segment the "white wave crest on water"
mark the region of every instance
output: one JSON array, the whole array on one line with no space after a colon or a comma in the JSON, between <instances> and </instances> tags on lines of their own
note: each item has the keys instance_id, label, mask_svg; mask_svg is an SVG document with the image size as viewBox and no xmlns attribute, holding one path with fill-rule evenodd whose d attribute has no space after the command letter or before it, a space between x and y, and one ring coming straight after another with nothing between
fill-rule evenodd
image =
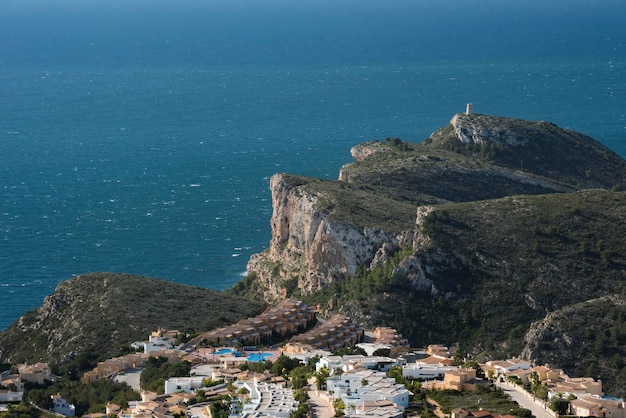
<instances>
[{"instance_id":1,"label":"white wave crest on water","mask_svg":"<svg viewBox=\"0 0 626 418\"><path fill-rule=\"evenodd\" d=\"M0 287L13 287L17 288L21 287L25 287L35 284L33 283L0 283Z\"/></svg>"}]
</instances>

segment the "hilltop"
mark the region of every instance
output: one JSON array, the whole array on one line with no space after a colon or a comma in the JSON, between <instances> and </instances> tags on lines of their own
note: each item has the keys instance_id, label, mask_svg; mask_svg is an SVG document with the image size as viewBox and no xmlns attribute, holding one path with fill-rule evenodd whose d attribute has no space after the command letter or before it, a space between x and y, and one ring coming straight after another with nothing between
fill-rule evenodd
<instances>
[{"instance_id":1,"label":"hilltop","mask_svg":"<svg viewBox=\"0 0 626 418\"><path fill-rule=\"evenodd\" d=\"M157 279L125 274L109 273L92 273L78 276L60 283L53 294L47 296L42 306L27 313L0 334L0 363L34 363L40 361L61 365L83 355L91 362L123 354L122 350L134 341L142 340L153 331L160 327L194 333L233 323L243 318L256 315L265 307L262 303L249 301L235 295L224 298L221 292Z\"/></svg>"}]
</instances>

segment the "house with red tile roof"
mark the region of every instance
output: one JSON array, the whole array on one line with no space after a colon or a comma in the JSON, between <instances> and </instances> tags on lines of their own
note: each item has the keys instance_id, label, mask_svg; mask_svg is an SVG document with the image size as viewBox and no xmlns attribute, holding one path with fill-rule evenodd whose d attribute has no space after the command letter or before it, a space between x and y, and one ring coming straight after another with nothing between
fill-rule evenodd
<instances>
[{"instance_id":1,"label":"house with red tile roof","mask_svg":"<svg viewBox=\"0 0 626 418\"><path fill-rule=\"evenodd\" d=\"M626 406L623 400L611 398L605 398L595 395L585 395L571 401L570 404L570 414L582 417L595 417L626 418Z\"/></svg>"}]
</instances>

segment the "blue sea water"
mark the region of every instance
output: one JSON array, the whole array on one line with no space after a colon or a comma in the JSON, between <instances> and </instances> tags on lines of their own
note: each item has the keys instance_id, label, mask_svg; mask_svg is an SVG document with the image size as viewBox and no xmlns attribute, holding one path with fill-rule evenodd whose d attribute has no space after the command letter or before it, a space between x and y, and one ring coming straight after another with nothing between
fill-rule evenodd
<instances>
[{"instance_id":1,"label":"blue sea water","mask_svg":"<svg viewBox=\"0 0 626 418\"><path fill-rule=\"evenodd\" d=\"M0 330L43 301L61 280L90 271L128 272L217 289L227 288L243 276L249 256L264 249L269 243L271 207L268 178L278 171L335 179L341 165L350 161L349 147L365 140L396 137L419 142L472 102L479 113L545 120L589 134L626 157L626 29L622 23L626 8L620 1L494 1L361 0L294 2L280 1L152 1L2 0L0 12Z\"/></svg>"}]
</instances>

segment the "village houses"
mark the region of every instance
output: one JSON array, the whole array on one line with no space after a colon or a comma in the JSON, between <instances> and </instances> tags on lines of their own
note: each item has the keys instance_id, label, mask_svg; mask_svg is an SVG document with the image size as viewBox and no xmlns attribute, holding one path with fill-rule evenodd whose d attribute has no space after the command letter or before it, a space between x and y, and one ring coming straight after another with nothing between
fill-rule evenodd
<instances>
[{"instance_id":1,"label":"village houses","mask_svg":"<svg viewBox=\"0 0 626 418\"><path fill-rule=\"evenodd\" d=\"M192 345L203 341L210 345L220 345L235 346L239 344L247 344L256 345L269 342L274 334L284 336L296 334L308 328L315 320L315 311L300 301L292 299L287 299L280 302L275 306L267 308L264 312L253 318L244 319L232 325L207 332L193 340Z\"/></svg>"},{"instance_id":2,"label":"village houses","mask_svg":"<svg viewBox=\"0 0 626 418\"><path fill-rule=\"evenodd\" d=\"M431 389L454 390L462 392L465 391L470 392L474 392L478 390L478 388L488 386L491 382L487 379L477 378L476 374L477 370L473 368L460 367L456 367L451 370L445 371L443 381L439 382L434 382L430 387Z\"/></svg>"},{"instance_id":3,"label":"village houses","mask_svg":"<svg viewBox=\"0 0 626 418\"><path fill-rule=\"evenodd\" d=\"M58 414L64 415L68 417L72 417L75 416L75 406L67 402L59 393L55 395L51 395L52 403L52 411Z\"/></svg>"},{"instance_id":4,"label":"village houses","mask_svg":"<svg viewBox=\"0 0 626 418\"><path fill-rule=\"evenodd\" d=\"M626 418L626 405L623 400L619 399L604 397L597 395L584 395L570 401L570 409L569 413L572 415L589 417L618 418Z\"/></svg>"},{"instance_id":5,"label":"village houses","mask_svg":"<svg viewBox=\"0 0 626 418\"><path fill-rule=\"evenodd\" d=\"M168 362L187 360L196 365L190 377L172 377L164 382L164 396L142 392L142 401L130 402L126 410L115 404L107 404L107 413L122 418L138 418L188 413L188 402L200 391L213 400L228 392L226 383L206 388L207 381L223 380L246 390L246 402L232 403L231 412L239 417L287 417L298 406L283 376L271 376L268 372L259 374L238 367L248 362L284 354L305 362L317 356L316 370L328 369L330 375L326 380L326 390L318 391L318 395L328 401L331 409L334 400L341 400L346 407L346 417L400 418L409 403L410 391L385 374L392 366L402 367L402 376L406 379L428 380L431 388L474 391L491 381L477 377L475 369L455 366L451 351L446 346L430 345L422 352L409 349L407 341L393 329L382 327L367 333L344 315L335 315L310 327L315 321L312 309L298 301L287 300L256 317L241 321L234 325L206 333L193 344L173 348L178 331L159 329L151 334L148 341L135 343L139 352L101 362L91 371L84 374L81 380L86 383L99 379L110 378L130 369L144 368L151 356L165 357ZM534 366L528 361L515 359L493 360L481 365L486 374L503 381L514 380L522 383L537 379L549 389L548 397L559 396L572 399L569 405L571 414L583 416L626 418L624 401L603 396L602 382L591 378L570 378L561 370L544 366ZM54 379L50 367L42 362L32 365L21 365L0 375L2 385L5 389L0 390L0 402L18 402L22 400L25 381L41 384ZM241 343L245 341L260 342L277 332L282 335L295 334L281 350L256 353L257 359L233 348L208 349L194 346L200 341ZM395 350L396 356L351 355L337 356L330 353L336 349L362 343L373 353L378 349ZM58 394L51 397L55 412L73 416L74 407ZM484 411L471 412L461 409L453 411L452 418L506 418ZM408 364L406 358L415 359Z\"/></svg>"},{"instance_id":6,"label":"village houses","mask_svg":"<svg viewBox=\"0 0 626 418\"><path fill-rule=\"evenodd\" d=\"M372 370L360 370L329 377L326 382L328 395L334 399L341 399L346 406L347 411L354 410L362 403L368 401L387 401L392 403L400 412L408 406L410 393L402 384L397 384L395 379L387 377L385 373Z\"/></svg>"},{"instance_id":7,"label":"village houses","mask_svg":"<svg viewBox=\"0 0 626 418\"><path fill-rule=\"evenodd\" d=\"M46 382L52 381L54 377L48 364L44 363L37 363L32 365L24 364L17 365L17 373L13 374L11 370L0 373L0 383L4 388L0 390L0 402L4 402L13 403L22 401L24 393L24 382L28 382L40 385L42 385Z\"/></svg>"}]
</instances>

